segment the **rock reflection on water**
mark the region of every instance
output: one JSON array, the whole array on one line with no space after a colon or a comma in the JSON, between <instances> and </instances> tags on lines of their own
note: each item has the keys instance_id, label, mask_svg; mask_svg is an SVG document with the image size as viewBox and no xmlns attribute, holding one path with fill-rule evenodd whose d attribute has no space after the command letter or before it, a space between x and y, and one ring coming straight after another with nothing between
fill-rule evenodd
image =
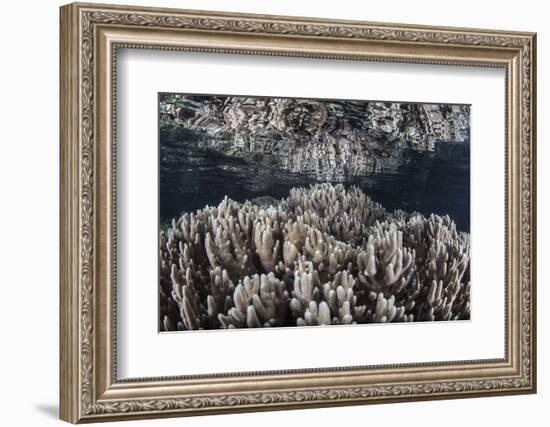
<instances>
[{"instance_id":1,"label":"rock reflection on water","mask_svg":"<svg viewBox=\"0 0 550 427\"><path fill-rule=\"evenodd\" d=\"M160 98L160 120L161 132L170 139L183 131L192 136L199 146L229 156L268 162L286 171L313 176L319 181L346 182L349 176L364 176L371 173L396 173L403 160L403 150L409 148L416 151L434 151L437 141L445 141L449 143L466 143L469 139L469 123L470 107L466 105L434 104L348 100L332 100L261 97L172 94L162 94Z\"/></svg>"}]
</instances>

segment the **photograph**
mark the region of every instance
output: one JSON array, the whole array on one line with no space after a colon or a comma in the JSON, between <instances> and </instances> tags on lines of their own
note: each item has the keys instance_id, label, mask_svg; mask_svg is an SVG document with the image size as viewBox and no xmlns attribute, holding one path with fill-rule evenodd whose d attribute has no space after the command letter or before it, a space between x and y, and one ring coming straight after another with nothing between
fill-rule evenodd
<instances>
[{"instance_id":1,"label":"photograph","mask_svg":"<svg viewBox=\"0 0 550 427\"><path fill-rule=\"evenodd\" d=\"M470 105L369 100L346 100L207 94L159 93L159 331L177 331L298 326L340 325L403 322L470 320Z\"/></svg>"}]
</instances>

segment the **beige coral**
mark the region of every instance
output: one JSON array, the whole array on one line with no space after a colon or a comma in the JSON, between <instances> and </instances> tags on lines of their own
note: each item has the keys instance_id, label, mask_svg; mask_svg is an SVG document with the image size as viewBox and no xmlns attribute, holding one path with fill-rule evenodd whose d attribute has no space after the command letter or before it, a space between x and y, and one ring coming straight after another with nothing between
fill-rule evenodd
<instances>
[{"instance_id":1,"label":"beige coral","mask_svg":"<svg viewBox=\"0 0 550 427\"><path fill-rule=\"evenodd\" d=\"M166 230L161 231L159 242L160 302L159 324L162 330L176 330L284 326L299 326L411 321L468 319L470 315L470 296L469 273L470 249L469 234L458 232L451 218L432 215L428 218L418 214L410 214L400 211L390 214L355 187L346 188L341 185L319 184L306 188L292 189L288 198L262 205L249 202L239 203L226 198L216 207L208 206L193 213L185 213Z\"/></svg>"}]
</instances>

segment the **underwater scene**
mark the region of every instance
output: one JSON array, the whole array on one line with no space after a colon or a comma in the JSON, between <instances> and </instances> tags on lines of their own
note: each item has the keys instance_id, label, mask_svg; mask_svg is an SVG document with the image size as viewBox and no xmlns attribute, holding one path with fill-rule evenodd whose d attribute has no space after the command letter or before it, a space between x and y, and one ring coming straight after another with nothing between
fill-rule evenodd
<instances>
[{"instance_id":1,"label":"underwater scene","mask_svg":"<svg viewBox=\"0 0 550 427\"><path fill-rule=\"evenodd\" d=\"M167 331L461 320L470 319L470 105L446 104L160 93L159 106L159 331Z\"/></svg>"}]
</instances>

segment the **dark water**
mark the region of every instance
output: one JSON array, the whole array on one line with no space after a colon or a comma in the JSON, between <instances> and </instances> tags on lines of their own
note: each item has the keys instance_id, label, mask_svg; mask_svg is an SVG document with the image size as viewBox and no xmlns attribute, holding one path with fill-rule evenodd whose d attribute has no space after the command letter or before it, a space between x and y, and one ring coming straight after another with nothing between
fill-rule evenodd
<instances>
[{"instance_id":1,"label":"dark water","mask_svg":"<svg viewBox=\"0 0 550 427\"><path fill-rule=\"evenodd\" d=\"M304 174L294 174L255 158L241 159L198 148L196 143L189 139L176 141L161 135L160 156L160 223L165 224L182 213L196 210L208 205L217 205L226 195L237 202L268 195L278 199L286 197L292 187L307 186L318 181ZM390 211L401 209L409 212L416 211L426 215L433 213L451 215L460 231L470 231L470 155L469 144L440 142L436 144L435 152L423 152L407 149L402 152L403 160L400 167L394 173L380 173L344 178L341 182L346 185L356 184L369 196Z\"/></svg>"}]
</instances>

